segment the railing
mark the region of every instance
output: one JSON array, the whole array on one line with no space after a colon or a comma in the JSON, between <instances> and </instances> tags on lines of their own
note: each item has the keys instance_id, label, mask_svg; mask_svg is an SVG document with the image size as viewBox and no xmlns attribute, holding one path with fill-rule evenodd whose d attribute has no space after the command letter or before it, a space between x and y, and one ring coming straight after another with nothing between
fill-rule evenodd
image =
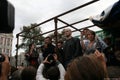
<instances>
[{"instance_id":1,"label":"railing","mask_svg":"<svg viewBox=\"0 0 120 80\"><path fill-rule=\"evenodd\" d=\"M55 35L57 35L57 34L57 30L65 28L69 26L73 28L74 29L76 29L72 32L79 31L83 28L79 29L73 26L74 25L85 21L90 20L88 18L75 22L71 24L69 24L66 22L58 18L60 17L74 11L84 7L100 0L93 0L91 1L77 7L63 13L49 19L40 23L33 27L28 30L27 31L28 31L34 28L46 23L52 20L54 20L55 26L55 30L53 30L40 34L33 37L30 37L22 35L20 35L26 31L24 31L23 31L19 33L16 35L17 40L16 49L17 47L16 51L17 49L16 54L16 66L17 68L18 54L18 48L19 40L19 36L24 37L30 38L34 38L41 35L47 34L51 32L55 31ZM57 26L57 22L59 21L63 23L67 25L65 26L63 26L59 28ZM87 27L92 27L95 25L92 25L88 26L85 27L89 28ZM54 43L57 43L57 36L56 37L56 42Z\"/></svg>"}]
</instances>

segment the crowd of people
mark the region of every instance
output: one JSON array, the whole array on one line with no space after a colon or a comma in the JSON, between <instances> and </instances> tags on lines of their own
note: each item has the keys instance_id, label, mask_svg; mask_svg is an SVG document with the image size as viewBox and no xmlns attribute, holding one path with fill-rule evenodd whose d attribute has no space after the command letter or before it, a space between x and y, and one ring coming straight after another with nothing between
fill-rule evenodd
<instances>
[{"instance_id":1,"label":"crowd of people","mask_svg":"<svg viewBox=\"0 0 120 80\"><path fill-rule=\"evenodd\" d=\"M63 30L65 39L65 41L61 41L61 40L58 41L56 47L52 42L52 38L50 37L46 37L44 40L44 44L40 47L42 54L41 56L43 57L41 62L38 61L39 57L39 54L35 48L35 44L33 43L32 42L29 46L29 49L27 53L25 55L27 63L28 64L27 67L21 67L19 68L11 67L9 61L8 57L5 54L5 61L1 62L0 63L0 80L109 80L110 76L108 75L107 66L112 66L110 65L117 66L115 65L120 66L120 57L119 59L120 52L120 48L118 44L116 44L113 48L112 44L109 44L107 38L103 40L99 37L98 37L94 31L88 29L84 29L81 31L81 35L80 38L78 38L72 37L72 33L71 29L67 28ZM120 75L114 78L120 78ZM119 40L118 43L120 43Z\"/></svg>"}]
</instances>

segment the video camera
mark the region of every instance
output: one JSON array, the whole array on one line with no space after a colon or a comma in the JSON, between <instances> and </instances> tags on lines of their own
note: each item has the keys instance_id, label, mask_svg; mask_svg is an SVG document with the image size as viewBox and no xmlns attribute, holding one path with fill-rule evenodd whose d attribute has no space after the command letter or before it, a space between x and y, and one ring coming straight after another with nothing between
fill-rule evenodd
<instances>
[{"instance_id":1,"label":"video camera","mask_svg":"<svg viewBox=\"0 0 120 80\"><path fill-rule=\"evenodd\" d=\"M47 57L47 61L51 63L44 63L46 68L48 68L52 66L55 66L56 64L56 60L54 59L54 55L53 54L49 54Z\"/></svg>"},{"instance_id":2,"label":"video camera","mask_svg":"<svg viewBox=\"0 0 120 80\"><path fill-rule=\"evenodd\" d=\"M53 54L49 54L51 55L48 55L47 61L51 63L54 61L55 61Z\"/></svg>"},{"instance_id":3,"label":"video camera","mask_svg":"<svg viewBox=\"0 0 120 80\"><path fill-rule=\"evenodd\" d=\"M4 62L5 60L5 56L1 54L0 55L0 62Z\"/></svg>"},{"instance_id":4,"label":"video camera","mask_svg":"<svg viewBox=\"0 0 120 80\"><path fill-rule=\"evenodd\" d=\"M100 47L97 47L97 49L101 54L102 51Z\"/></svg>"},{"instance_id":5,"label":"video camera","mask_svg":"<svg viewBox=\"0 0 120 80\"><path fill-rule=\"evenodd\" d=\"M0 75L2 70L2 66L1 62L4 62L5 60L5 56L1 54L0 55Z\"/></svg>"}]
</instances>

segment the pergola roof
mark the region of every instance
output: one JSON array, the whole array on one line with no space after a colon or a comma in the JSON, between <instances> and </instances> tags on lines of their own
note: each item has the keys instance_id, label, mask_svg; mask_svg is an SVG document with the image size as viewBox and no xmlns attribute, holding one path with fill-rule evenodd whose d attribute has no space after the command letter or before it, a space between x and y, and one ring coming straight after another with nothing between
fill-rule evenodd
<instances>
[{"instance_id":1,"label":"pergola roof","mask_svg":"<svg viewBox=\"0 0 120 80\"><path fill-rule=\"evenodd\" d=\"M59 30L67 27L71 27L73 31L73 32L78 31L81 29L85 28L86 27L93 27L94 26L90 20L88 19L89 15L88 14L85 15L88 15L88 16L84 18L85 17L76 16L75 13L78 12L76 13L82 12L79 10L95 2L100 1L98 0L93 0L91 1L90 1L77 7L63 13L53 17L40 23L39 23L35 26L30 29L30 30L36 27L40 27L39 26L42 28L43 27L47 27L47 28L46 32L42 33L41 35L44 35L51 32L55 31L55 28L50 28L54 26L55 26L55 22L54 22L56 18L57 22L57 30ZM26 31L23 31L17 34L17 36L19 36L26 37L22 35L20 35ZM75 20L75 18L79 18L79 20ZM86 7L85 12L87 9ZM84 10L81 11L84 12ZM35 35L38 36L39 36L39 35ZM65 15L65 19L64 17Z\"/></svg>"},{"instance_id":2,"label":"pergola roof","mask_svg":"<svg viewBox=\"0 0 120 80\"><path fill-rule=\"evenodd\" d=\"M81 29L86 28L94 27L95 25L94 26L90 20L89 20L89 15L88 15L90 13L87 13L87 7L88 8L87 6L100 0L94 0L87 2L81 5L70 10L58 15L51 18L40 23L39 23L35 26L29 29L30 30L32 29L40 26L42 30L42 27L47 27L47 31L41 34L39 34L33 37L23 36L22 33L26 32L24 31L23 31L19 33L16 35L17 39L17 47L19 43L19 39L20 35L22 37L32 38L42 35L48 34L48 33L60 31L64 28L68 27L72 29L72 31L76 33L76 32L80 32ZM80 13L84 12L83 15L85 12L88 17L86 17L82 16L84 15L78 16L76 14L77 13L75 12ZM17 65L17 60L18 50L17 48L16 55L16 67ZM65 15L67 18L64 18ZM79 18L79 20L75 20L77 19ZM51 28L51 26L53 27L55 28ZM57 43L57 39L56 37L56 41ZM69 16L69 17L67 16L68 14ZM79 10L81 9L82 11ZM85 6L86 8L84 8ZM57 33L56 34L57 36Z\"/></svg>"}]
</instances>

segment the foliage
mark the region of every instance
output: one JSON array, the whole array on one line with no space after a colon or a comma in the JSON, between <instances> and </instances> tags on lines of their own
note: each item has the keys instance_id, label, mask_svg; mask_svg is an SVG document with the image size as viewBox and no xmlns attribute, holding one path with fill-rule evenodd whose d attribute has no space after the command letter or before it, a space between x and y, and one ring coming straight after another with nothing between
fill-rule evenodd
<instances>
[{"instance_id":1,"label":"foliage","mask_svg":"<svg viewBox=\"0 0 120 80\"><path fill-rule=\"evenodd\" d=\"M26 52L28 50L28 46L30 43L34 42L36 45L41 45L44 38L44 37L41 35L40 34L42 34L41 28L40 27L35 27L35 26L37 26L36 22L35 24L31 24L30 26L23 26L23 28L20 30L24 32L21 34L23 37L22 37L22 43L18 46L18 48L22 48L22 49L25 49ZM34 29L33 27L35 27ZM38 34L39 36L37 36ZM32 29L31 28L32 28Z\"/></svg>"},{"instance_id":2,"label":"foliage","mask_svg":"<svg viewBox=\"0 0 120 80\"><path fill-rule=\"evenodd\" d=\"M64 41L65 39L64 34L63 36L63 32L59 33L61 32L57 32L57 36L55 34L55 32L48 35L52 38L52 39L55 44L56 38L57 37L58 41Z\"/></svg>"}]
</instances>

